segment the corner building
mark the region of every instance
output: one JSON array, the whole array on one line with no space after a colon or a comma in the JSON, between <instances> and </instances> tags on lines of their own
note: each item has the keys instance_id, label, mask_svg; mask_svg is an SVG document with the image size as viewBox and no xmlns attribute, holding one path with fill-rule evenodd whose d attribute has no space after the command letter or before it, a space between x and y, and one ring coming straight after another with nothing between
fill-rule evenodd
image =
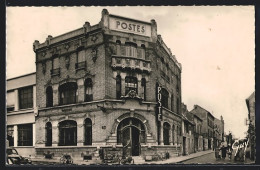
<instances>
[{"instance_id":1,"label":"corner building","mask_svg":"<svg viewBox=\"0 0 260 170\"><path fill-rule=\"evenodd\" d=\"M157 26L155 21L146 22L110 14L104 8L101 20L98 24L92 26L87 21L83 27L56 37L48 36L44 43L34 42L33 46L36 56L36 81L38 114L36 118L36 154L40 156L47 152L54 153L54 156L59 156L64 153L69 153L75 158L81 159L84 155L89 154L97 157L99 148L111 148L127 156L146 156L169 152L171 157L182 153L181 145L182 141L181 135L181 66L163 41L160 35L157 35ZM158 121L158 99L162 106L160 111L161 116ZM161 88L159 93L157 87Z\"/></svg>"}]
</instances>

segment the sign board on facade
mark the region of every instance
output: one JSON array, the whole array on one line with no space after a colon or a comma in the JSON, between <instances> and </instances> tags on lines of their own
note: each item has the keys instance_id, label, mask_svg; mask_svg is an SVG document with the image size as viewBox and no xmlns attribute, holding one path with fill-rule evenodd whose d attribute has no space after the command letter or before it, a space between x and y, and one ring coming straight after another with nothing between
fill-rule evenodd
<instances>
[{"instance_id":1,"label":"sign board on facade","mask_svg":"<svg viewBox=\"0 0 260 170\"><path fill-rule=\"evenodd\" d=\"M161 104L162 100L161 102L162 96L161 92L162 88L159 84L157 87L157 102L158 100L157 109L157 119L158 121L162 121L162 102Z\"/></svg>"},{"instance_id":2,"label":"sign board on facade","mask_svg":"<svg viewBox=\"0 0 260 170\"><path fill-rule=\"evenodd\" d=\"M109 19L109 29L118 31L130 33L146 36L150 37L151 35L151 25L150 25L147 23L129 20L118 17L110 16Z\"/></svg>"}]
</instances>

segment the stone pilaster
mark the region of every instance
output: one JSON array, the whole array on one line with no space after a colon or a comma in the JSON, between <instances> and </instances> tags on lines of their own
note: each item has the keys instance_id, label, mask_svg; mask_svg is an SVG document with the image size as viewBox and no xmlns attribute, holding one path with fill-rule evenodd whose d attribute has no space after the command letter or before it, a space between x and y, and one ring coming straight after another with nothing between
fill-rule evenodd
<instances>
[{"instance_id":1,"label":"stone pilaster","mask_svg":"<svg viewBox=\"0 0 260 170\"><path fill-rule=\"evenodd\" d=\"M77 101L79 102L83 102L84 101L85 93L84 81L82 77L81 79L78 79L77 82L78 87L77 92Z\"/></svg>"},{"instance_id":2,"label":"stone pilaster","mask_svg":"<svg viewBox=\"0 0 260 170\"><path fill-rule=\"evenodd\" d=\"M163 121L161 121L160 124L161 124L160 129L160 137L159 141L160 145L164 145L163 140Z\"/></svg>"},{"instance_id":3,"label":"stone pilaster","mask_svg":"<svg viewBox=\"0 0 260 170\"><path fill-rule=\"evenodd\" d=\"M125 93L125 81L126 73L120 73L121 79L121 95L123 96L127 95Z\"/></svg>"},{"instance_id":4,"label":"stone pilaster","mask_svg":"<svg viewBox=\"0 0 260 170\"><path fill-rule=\"evenodd\" d=\"M53 87L53 106L58 106L59 104L59 93L58 89L59 85L58 84L54 84Z\"/></svg>"},{"instance_id":5,"label":"stone pilaster","mask_svg":"<svg viewBox=\"0 0 260 170\"><path fill-rule=\"evenodd\" d=\"M53 123L52 121L52 146L54 147L58 146L59 140L59 134L58 121L54 121Z\"/></svg>"}]
</instances>

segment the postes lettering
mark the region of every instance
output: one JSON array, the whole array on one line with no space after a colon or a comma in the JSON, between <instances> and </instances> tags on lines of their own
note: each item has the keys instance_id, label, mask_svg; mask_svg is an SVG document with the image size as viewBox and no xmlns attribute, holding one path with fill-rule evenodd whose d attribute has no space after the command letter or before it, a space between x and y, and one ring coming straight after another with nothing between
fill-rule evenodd
<instances>
[{"instance_id":1,"label":"postes lettering","mask_svg":"<svg viewBox=\"0 0 260 170\"><path fill-rule=\"evenodd\" d=\"M162 121L162 107L161 98L162 98L161 94L161 90L162 90L161 86L158 86L157 90L158 94L157 93L158 105L158 116L157 114L158 118L158 121Z\"/></svg>"},{"instance_id":2,"label":"postes lettering","mask_svg":"<svg viewBox=\"0 0 260 170\"><path fill-rule=\"evenodd\" d=\"M116 21L116 27L120 29L131 31L141 33L145 33L145 26L143 25L136 24L124 22L118 21Z\"/></svg>"}]
</instances>

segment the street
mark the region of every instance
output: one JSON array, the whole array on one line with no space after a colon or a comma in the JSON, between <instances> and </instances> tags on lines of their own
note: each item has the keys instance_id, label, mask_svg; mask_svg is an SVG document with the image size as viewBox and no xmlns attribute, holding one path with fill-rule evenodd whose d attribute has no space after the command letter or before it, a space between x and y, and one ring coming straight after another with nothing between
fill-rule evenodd
<instances>
[{"instance_id":1,"label":"street","mask_svg":"<svg viewBox=\"0 0 260 170\"><path fill-rule=\"evenodd\" d=\"M247 158L245 162L237 162L239 161L235 162L232 154L232 158L230 161L228 157L227 157L224 159L218 159L218 161L215 157L215 153L214 152L209 154L208 154L194 158L184 161L183 161L180 163L187 164L198 164L196 163L203 164L242 164L247 163L245 164L255 163L253 162L248 159Z\"/></svg>"}]
</instances>

